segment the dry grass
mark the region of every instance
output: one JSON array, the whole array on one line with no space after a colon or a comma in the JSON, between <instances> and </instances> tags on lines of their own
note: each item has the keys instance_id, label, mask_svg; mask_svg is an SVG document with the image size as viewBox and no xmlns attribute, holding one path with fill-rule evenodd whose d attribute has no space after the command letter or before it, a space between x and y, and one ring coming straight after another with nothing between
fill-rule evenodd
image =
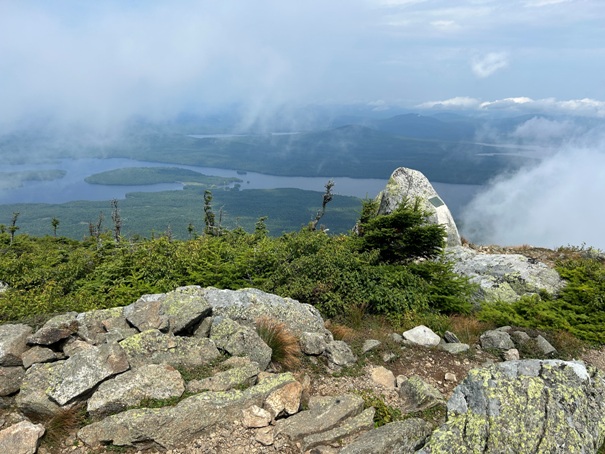
<instances>
[{"instance_id":1,"label":"dry grass","mask_svg":"<svg viewBox=\"0 0 605 454\"><path fill-rule=\"evenodd\" d=\"M356 337L356 331L349 327L342 324L332 322L329 320L325 322L325 326L332 334L335 340L346 341L350 341Z\"/></svg>"},{"instance_id":2,"label":"dry grass","mask_svg":"<svg viewBox=\"0 0 605 454\"><path fill-rule=\"evenodd\" d=\"M455 315L450 317L450 330L457 335L461 342L472 345L477 343L480 335L487 330L494 328L492 324L480 321L474 317L463 315Z\"/></svg>"},{"instance_id":3,"label":"dry grass","mask_svg":"<svg viewBox=\"0 0 605 454\"><path fill-rule=\"evenodd\" d=\"M83 426L86 420L86 414L85 407L78 405L71 408L62 409L47 421L43 422L46 429L46 431L43 439L45 444L51 447L58 447L71 434Z\"/></svg>"},{"instance_id":4,"label":"dry grass","mask_svg":"<svg viewBox=\"0 0 605 454\"><path fill-rule=\"evenodd\" d=\"M300 345L297 337L292 334L283 323L275 319L268 317L261 317L256 322L256 328L259 335L263 340L272 350L272 355L271 360L274 364L278 364L286 370L293 370L300 366L301 358L301 354Z\"/></svg>"}]
</instances>

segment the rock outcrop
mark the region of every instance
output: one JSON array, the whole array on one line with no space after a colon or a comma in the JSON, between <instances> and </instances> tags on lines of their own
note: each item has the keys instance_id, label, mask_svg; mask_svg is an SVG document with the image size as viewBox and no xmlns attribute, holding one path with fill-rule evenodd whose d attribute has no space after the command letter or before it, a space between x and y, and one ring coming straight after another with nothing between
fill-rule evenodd
<instances>
[{"instance_id":1,"label":"rock outcrop","mask_svg":"<svg viewBox=\"0 0 605 454\"><path fill-rule=\"evenodd\" d=\"M446 246L460 246L461 242L459 233L451 212L445 203L440 197L426 177L419 171L403 167L400 167L393 172L385 188L377 197L380 203L379 207L378 214L388 214L394 211L402 202L406 201L413 204L418 199L423 209L429 213L428 222L434 224L439 224L444 226L446 231Z\"/></svg>"},{"instance_id":2,"label":"rock outcrop","mask_svg":"<svg viewBox=\"0 0 605 454\"><path fill-rule=\"evenodd\" d=\"M475 298L476 302L487 301L496 301L513 302L518 300L524 295L536 294L543 290L553 295L563 287L564 282L555 270L542 263L518 254L483 254L467 247L460 247L447 248L447 258L452 261L454 265L453 269L456 273L470 278L470 281L479 285L479 290Z\"/></svg>"},{"instance_id":3,"label":"rock outcrop","mask_svg":"<svg viewBox=\"0 0 605 454\"><path fill-rule=\"evenodd\" d=\"M596 453L605 440L605 375L580 363L555 360L523 360L503 362L481 369L474 369L455 390L447 405L448 412L446 423L434 432L426 446L418 452L424 454L485 452L492 453L548 453L571 452Z\"/></svg>"},{"instance_id":4,"label":"rock outcrop","mask_svg":"<svg viewBox=\"0 0 605 454\"><path fill-rule=\"evenodd\" d=\"M367 395L350 389L337 395L311 394L311 377L282 373L271 361L273 352L253 327L258 318L274 317L299 339L299 344L308 361L328 374L359 366L358 358L346 342L333 339L315 308L252 289L237 292L192 286L180 288L167 294L145 295L128 307L55 316L35 332L27 325L0 325L0 409L12 409L0 414L0 452L35 452L45 428L27 421L42 422L85 408L90 420L76 434L85 451L109 445L138 448L178 449L219 426L233 423L254 432L254 442L263 445L281 444L315 452L335 452L333 446L345 445L344 453L377 453L448 452L501 451L502 446L519 439L524 452L554 452L562 446L578 448L578 452L592 452L603 441L605 430L605 382L602 374L578 364L552 360L510 361L475 370L461 383L448 403L448 422L433 434L423 449L434 423L416 419L396 422L374 430L374 420L384 409L384 403L367 408ZM434 414L441 414L446 400L436 386L458 382L455 374L449 372L430 382L412 373L395 377L392 370L383 366L364 369L376 392L390 393L401 412L415 415L435 407ZM470 348L450 331L442 338L423 325L401 334L391 333L392 345L368 338L357 354L385 358L396 351L380 351L385 347L404 350L410 348L452 356L452 364L462 365L453 355ZM544 337L504 326L480 336L481 347L506 358L527 351L548 356L557 353Z\"/></svg>"}]
</instances>

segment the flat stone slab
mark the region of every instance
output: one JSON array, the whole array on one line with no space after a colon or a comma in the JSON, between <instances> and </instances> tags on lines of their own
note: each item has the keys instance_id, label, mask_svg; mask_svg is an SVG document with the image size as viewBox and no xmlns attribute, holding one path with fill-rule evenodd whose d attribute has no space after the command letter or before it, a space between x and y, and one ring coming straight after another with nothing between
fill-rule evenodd
<instances>
[{"instance_id":1,"label":"flat stone slab","mask_svg":"<svg viewBox=\"0 0 605 454\"><path fill-rule=\"evenodd\" d=\"M243 391L207 392L184 399L174 407L168 407L149 409L134 409L110 416L101 421L86 426L78 432L78 438L91 447L98 447L104 444L113 444L117 446L158 446L169 450L185 444L199 436L203 431L221 422L241 420L243 409L253 406L262 407L266 397L276 390L296 380L291 373L272 375L258 384Z\"/></svg>"},{"instance_id":2,"label":"flat stone slab","mask_svg":"<svg viewBox=\"0 0 605 454\"><path fill-rule=\"evenodd\" d=\"M50 345L64 339L77 332L78 328L78 323L76 319L78 314L75 312L70 312L53 317L49 320L37 331L28 338L28 343L36 345Z\"/></svg>"},{"instance_id":3,"label":"flat stone slab","mask_svg":"<svg viewBox=\"0 0 605 454\"><path fill-rule=\"evenodd\" d=\"M123 411L130 407L136 406L146 399L167 399L181 396L185 389L185 384L179 372L170 365L156 365L152 364L128 371L102 383L88 401L87 410L91 416L97 418Z\"/></svg>"},{"instance_id":4,"label":"flat stone slab","mask_svg":"<svg viewBox=\"0 0 605 454\"><path fill-rule=\"evenodd\" d=\"M125 352L118 344L106 344L99 347L93 347L89 349L80 351L65 361L53 363L47 394L60 405L65 405L73 399L90 390L105 379L130 369Z\"/></svg>"},{"instance_id":5,"label":"flat stone slab","mask_svg":"<svg viewBox=\"0 0 605 454\"><path fill-rule=\"evenodd\" d=\"M364 403L362 398L356 395L348 394L343 396L312 397L309 402L309 409L299 413L289 418L280 420L276 422L276 432L281 433L294 440L300 440L310 435L327 431L336 427L346 419L359 415L363 410Z\"/></svg>"},{"instance_id":6,"label":"flat stone slab","mask_svg":"<svg viewBox=\"0 0 605 454\"><path fill-rule=\"evenodd\" d=\"M387 424L359 436L356 440L339 451L339 454L404 454L413 453L422 447L426 440L430 435L433 429L431 424L419 418L410 418L403 421L398 421Z\"/></svg>"},{"instance_id":7,"label":"flat stone slab","mask_svg":"<svg viewBox=\"0 0 605 454\"><path fill-rule=\"evenodd\" d=\"M206 364L221 355L211 339L175 336L171 333L163 333L158 330L148 330L120 341L119 345L123 348L131 367L135 368L150 364L168 364L174 367L194 367Z\"/></svg>"}]
</instances>

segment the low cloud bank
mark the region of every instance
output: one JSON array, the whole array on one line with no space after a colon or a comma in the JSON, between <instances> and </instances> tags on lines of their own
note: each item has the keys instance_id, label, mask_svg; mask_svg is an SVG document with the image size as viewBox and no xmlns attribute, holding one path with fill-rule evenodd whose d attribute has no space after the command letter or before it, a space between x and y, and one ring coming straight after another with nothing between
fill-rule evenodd
<instances>
[{"instance_id":1,"label":"low cloud bank","mask_svg":"<svg viewBox=\"0 0 605 454\"><path fill-rule=\"evenodd\" d=\"M462 234L474 243L487 244L514 245L529 244L535 246L554 248L569 245L585 245L605 250L605 213L603 209L605 198L605 137L595 140L594 133L584 137L582 141L562 146L551 156L544 159L534 167L523 169L513 175L499 178L473 200L461 214Z\"/></svg>"}]
</instances>

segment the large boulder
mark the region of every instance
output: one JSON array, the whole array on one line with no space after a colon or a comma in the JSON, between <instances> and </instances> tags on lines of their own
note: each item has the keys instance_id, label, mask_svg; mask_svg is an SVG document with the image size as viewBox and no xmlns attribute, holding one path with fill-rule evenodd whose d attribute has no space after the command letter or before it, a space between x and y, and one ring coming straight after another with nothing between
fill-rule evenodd
<instances>
[{"instance_id":1,"label":"large boulder","mask_svg":"<svg viewBox=\"0 0 605 454\"><path fill-rule=\"evenodd\" d=\"M504 362L480 369L473 369L455 390L447 405L448 410L446 423L435 431L420 454L489 452L494 453L548 453L571 452L596 453L605 440L605 375L595 369L585 367L582 363L553 360L523 360Z\"/></svg>"},{"instance_id":2,"label":"large boulder","mask_svg":"<svg viewBox=\"0 0 605 454\"><path fill-rule=\"evenodd\" d=\"M213 315L227 317L241 324L251 326L255 325L258 320L266 317L274 319L285 324L289 331L298 336L305 332L312 332L321 333L329 343L332 339L331 333L324 327L324 321L317 309L309 304L304 304L290 298L285 298L256 289L224 290L213 288L205 288L204 293L206 299L211 306Z\"/></svg>"},{"instance_id":3,"label":"large boulder","mask_svg":"<svg viewBox=\"0 0 605 454\"><path fill-rule=\"evenodd\" d=\"M379 205L378 213L379 215L392 213L402 202L414 202L418 200L422 209L429 213L427 221L433 224L440 224L446 229L446 246L459 246L461 242L459 233L451 212L445 203L440 197L426 177L419 171L403 167L400 167L393 172L384 190L378 195Z\"/></svg>"},{"instance_id":4,"label":"large boulder","mask_svg":"<svg viewBox=\"0 0 605 454\"><path fill-rule=\"evenodd\" d=\"M536 294L543 291L553 294L559 291L563 287L564 282L555 270L542 263L518 254L483 254L467 247L453 247L447 249L447 258L453 262L454 266L453 270L459 274L470 278L470 282L478 284L479 288L476 298L477 300L515 302L524 295Z\"/></svg>"},{"instance_id":5,"label":"large boulder","mask_svg":"<svg viewBox=\"0 0 605 454\"><path fill-rule=\"evenodd\" d=\"M124 313L128 321L142 332L149 329L167 330L175 334L181 334L194 329L206 316L210 315L212 309L206 299L205 290L198 286L180 287L173 291L164 294L144 295L136 302L124 309Z\"/></svg>"}]
</instances>

